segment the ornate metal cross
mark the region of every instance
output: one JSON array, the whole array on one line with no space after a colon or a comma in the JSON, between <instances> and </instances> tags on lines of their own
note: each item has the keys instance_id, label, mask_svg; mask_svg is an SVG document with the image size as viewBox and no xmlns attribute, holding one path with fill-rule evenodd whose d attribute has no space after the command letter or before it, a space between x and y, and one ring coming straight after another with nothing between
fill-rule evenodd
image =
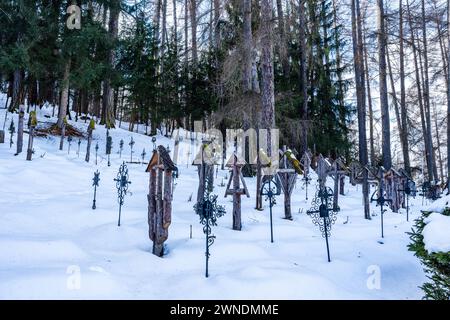
<instances>
[{"instance_id":1,"label":"ornate metal cross","mask_svg":"<svg viewBox=\"0 0 450 320\"><path fill-rule=\"evenodd\" d=\"M123 163L118 170L117 177L113 180L116 181L116 186L118 194L119 212L118 226L120 226L121 216L121 208L124 202L124 198L127 193L129 183L131 185L131 181L127 180L129 179L128 173L128 169L124 161Z\"/></svg>"},{"instance_id":2,"label":"ornate metal cross","mask_svg":"<svg viewBox=\"0 0 450 320\"><path fill-rule=\"evenodd\" d=\"M119 143L119 155L121 159L121 155L123 148L124 142L122 138Z\"/></svg>"},{"instance_id":3,"label":"ornate metal cross","mask_svg":"<svg viewBox=\"0 0 450 320\"><path fill-rule=\"evenodd\" d=\"M142 164L144 163L145 155L146 155L145 148L144 148L141 154Z\"/></svg>"},{"instance_id":4,"label":"ornate metal cross","mask_svg":"<svg viewBox=\"0 0 450 320\"><path fill-rule=\"evenodd\" d=\"M130 163L132 163L132 158L134 151L133 152L133 147L135 143L135 140L134 142L133 137L131 137L131 139L129 143L130 147Z\"/></svg>"},{"instance_id":5,"label":"ornate metal cross","mask_svg":"<svg viewBox=\"0 0 450 320\"><path fill-rule=\"evenodd\" d=\"M265 201L269 200L270 219L270 223L271 241L273 244L273 229L272 208L275 203L276 205L276 199L275 197L281 194L281 187L279 182L276 177L277 176L267 176L266 180L262 183L260 194L261 192L261 196L265 196Z\"/></svg>"},{"instance_id":6,"label":"ornate metal cross","mask_svg":"<svg viewBox=\"0 0 450 320\"><path fill-rule=\"evenodd\" d=\"M78 143L77 156L79 157L80 148L81 142L81 138L80 137L78 141L77 145Z\"/></svg>"},{"instance_id":7,"label":"ornate metal cross","mask_svg":"<svg viewBox=\"0 0 450 320\"><path fill-rule=\"evenodd\" d=\"M8 131L9 129L10 135L10 148L11 148L13 143L14 143L13 141L13 137L15 132L15 128L13 120L11 120L11 121Z\"/></svg>"},{"instance_id":8,"label":"ornate metal cross","mask_svg":"<svg viewBox=\"0 0 450 320\"><path fill-rule=\"evenodd\" d=\"M95 158L96 156L95 161L95 165L97 165L97 159L99 146L97 141L95 148Z\"/></svg>"},{"instance_id":9,"label":"ornate metal cross","mask_svg":"<svg viewBox=\"0 0 450 320\"><path fill-rule=\"evenodd\" d=\"M325 238L327 250L328 262L331 262L330 256L329 243L328 239L331 235L331 229L337 218L336 215L339 210L340 210L338 206L333 206L333 192L331 188L324 186L319 186L315 197L313 200L311 209L307 211L307 214L312 217L312 220L315 225L318 225L323 237Z\"/></svg>"},{"instance_id":10,"label":"ornate metal cross","mask_svg":"<svg viewBox=\"0 0 450 320\"><path fill-rule=\"evenodd\" d=\"M106 143L106 153L108 157L108 164L106 165L110 166L110 156L112 149L112 138L108 133Z\"/></svg>"},{"instance_id":11,"label":"ornate metal cross","mask_svg":"<svg viewBox=\"0 0 450 320\"><path fill-rule=\"evenodd\" d=\"M194 209L199 216L200 222L203 226L203 231L206 236L206 249L205 253L206 259L206 265L205 276L208 277L209 275L208 264L210 255L209 248L213 244L216 237L213 235L211 235L211 226L217 226L217 219L225 214L225 208L222 206L217 204L217 195L213 195L206 192L204 198L195 205Z\"/></svg>"},{"instance_id":12,"label":"ornate metal cross","mask_svg":"<svg viewBox=\"0 0 450 320\"><path fill-rule=\"evenodd\" d=\"M153 150L156 150L156 137L152 137L151 142L152 140L153 146Z\"/></svg>"},{"instance_id":13,"label":"ornate metal cross","mask_svg":"<svg viewBox=\"0 0 450 320\"><path fill-rule=\"evenodd\" d=\"M405 182L404 180L403 189L398 189L398 191L403 192L406 197L406 203L407 217L407 221L409 221L409 197L411 196L415 197L416 193L415 184L413 180L407 179Z\"/></svg>"},{"instance_id":14,"label":"ornate metal cross","mask_svg":"<svg viewBox=\"0 0 450 320\"><path fill-rule=\"evenodd\" d=\"M205 188L204 194L202 199L201 197L194 207L195 212L199 215L200 222L203 226L203 231L206 237L205 238L206 242L205 243L206 247L205 254L206 259L205 270L205 277L209 277L209 259L210 255L209 248L213 244L216 237L213 235L211 235L211 226L217 226L217 219L222 216L226 213L225 208L222 206L217 204L217 195L211 194L209 189ZM205 172L205 165L202 166L203 173L204 185L206 186L208 183L208 178ZM202 156L202 161L204 165L204 160Z\"/></svg>"},{"instance_id":15,"label":"ornate metal cross","mask_svg":"<svg viewBox=\"0 0 450 320\"><path fill-rule=\"evenodd\" d=\"M309 174L308 173L307 175L305 170L305 174L304 174L302 179L304 188L305 188L306 194L306 200L308 200L308 185L311 183L309 182L313 179L311 179Z\"/></svg>"},{"instance_id":16,"label":"ornate metal cross","mask_svg":"<svg viewBox=\"0 0 450 320\"><path fill-rule=\"evenodd\" d=\"M380 206L381 218L381 234L383 239L384 237L384 221L383 217L385 212L386 212L386 209L384 209L384 205L387 203L392 203L392 199L389 199L385 198L385 194L384 185L382 179L384 178L381 178L380 183L378 190L375 190L371 197L371 202L376 202L376 206ZM378 192L379 193L378 198L375 198L375 194Z\"/></svg>"},{"instance_id":17,"label":"ornate metal cross","mask_svg":"<svg viewBox=\"0 0 450 320\"><path fill-rule=\"evenodd\" d=\"M70 154L71 143L73 140L72 136L69 135L67 139L68 143L68 154Z\"/></svg>"},{"instance_id":18,"label":"ornate metal cross","mask_svg":"<svg viewBox=\"0 0 450 320\"><path fill-rule=\"evenodd\" d=\"M93 209L95 210L96 208L96 189L99 185L100 177L99 179L100 173L98 170L95 172L94 173L93 183L94 189L94 196L92 208Z\"/></svg>"}]
</instances>

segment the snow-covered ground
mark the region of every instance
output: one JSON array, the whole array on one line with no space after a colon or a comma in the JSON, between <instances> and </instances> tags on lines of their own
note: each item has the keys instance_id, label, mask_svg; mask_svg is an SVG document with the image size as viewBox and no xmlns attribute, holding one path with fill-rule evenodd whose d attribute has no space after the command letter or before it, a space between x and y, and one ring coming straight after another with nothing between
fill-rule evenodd
<instances>
[{"instance_id":1,"label":"snow-covered ground","mask_svg":"<svg viewBox=\"0 0 450 320\"><path fill-rule=\"evenodd\" d=\"M225 187L218 186L228 173L219 169L214 191L228 212L212 230L217 238L211 248L210 277L204 278L205 240L199 220L193 209L198 181L196 167L179 163L180 176L175 186L172 219L167 242L167 255L160 259L151 253L152 245L148 237L147 210L148 174L142 164L128 164L131 183L122 211L122 225L117 227L118 205L114 179L121 163L130 157L129 139L132 135L135 142L133 159L139 158L143 148L147 151L147 162L153 145L150 137L120 129L110 130L113 141L112 165L108 168L105 153L106 130L98 125L95 131L90 164L84 161L86 141L82 140L80 157L76 155L78 139L74 139L68 155L66 140L64 151L58 151L59 137L35 138L33 161L25 161L28 135L24 136L24 152L14 157L15 145L10 149L8 131L4 143L0 145L0 298L115 299L381 299L420 299L422 294L419 287L426 279L418 260L407 249L409 231L421 207L421 199L412 199L411 218L407 223L405 210L398 214L388 211L385 215L385 238L381 240L379 207L371 206L373 220L364 220L360 187L345 186L346 196L340 196L340 211L330 239L331 263L327 262L325 242L318 229L305 213L310 207L314 184L309 187L310 197L307 202L300 176L292 197L293 221L283 220L283 194L274 208L274 243L270 243L269 210L266 202L264 211L254 211L256 179L246 179L252 198L242 198L243 230L232 231L231 197L223 198ZM101 173L97 197L97 210L92 210L93 189L92 184L93 172L98 169ZM156 143L173 148L173 141L159 135ZM183 153L190 148L190 140L184 139L179 145ZM120 138L125 142L122 160L117 153ZM43 111L38 112L38 121L57 121L43 116ZM99 158L96 166L94 146L99 141ZM85 130L87 123L70 123ZM6 112L2 108L0 118L1 126ZM17 128L17 113L14 117Z\"/></svg>"}]
</instances>

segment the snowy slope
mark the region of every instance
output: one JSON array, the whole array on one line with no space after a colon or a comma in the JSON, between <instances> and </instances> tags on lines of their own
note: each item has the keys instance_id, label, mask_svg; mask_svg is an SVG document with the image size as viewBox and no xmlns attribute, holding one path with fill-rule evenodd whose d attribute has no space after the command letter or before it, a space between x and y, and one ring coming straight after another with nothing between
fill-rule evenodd
<instances>
[{"instance_id":1,"label":"snowy slope","mask_svg":"<svg viewBox=\"0 0 450 320\"><path fill-rule=\"evenodd\" d=\"M198 180L195 166L179 164L180 174L174 193L173 214L167 244L168 255L161 259L151 254L151 243L148 237L147 211L148 176L142 164L129 164L131 186L122 211L122 226L117 228L118 208L114 179L122 160L130 160L128 143L131 136L136 141L134 159L146 148L148 159L152 145L150 137L120 129L111 130L113 141L112 166L108 167L104 153L105 129L98 126L94 134L94 141L100 144L98 167L92 148L90 164L84 161L86 141L82 142L80 158L76 154L76 139L72 142L71 153L67 154L67 140L64 151L58 151L59 137L36 138L33 162L25 161L26 152L14 157L15 145L10 150L8 131L5 144L0 144L0 182L2 189L0 200L0 298L63 299L107 298L116 299L242 299L419 299L423 295L418 287L426 280L419 262L406 247L410 240L405 233L411 229L412 222L406 222L406 214L386 213L385 218L385 238L381 242L379 207L372 206L373 220L364 220L359 187L346 186L346 195L340 197L341 210L330 240L332 263L327 263L325 242L317 228L305 213L309 209L311 198L307 202L300 178L294 191L292 204L294 221L283 220L282 195L274 209L274 244L270 243L268 204L262 212L254 210L255 179L246 179L252 198L242 198L243 231L232 231L231 197L223 198L225 188L218 185L228 172L219 170L214 191L228 212L212 230L217 237L211 249L210 278L204 278L204 236L189 196L195 199ZM92 177L97 167L101 172L97 198L97 210L91 210L93 196ZM410 213L413 218L419 215L421 199L415 199ZM156 143L173 148L173 141L159 136ZM126 142L121 160L117 152L121 137ZM181 144L181 153L189 149L190 141L186 138ZM43 117L45 110L37 112L39 121L57 121ZM85 129L87 124L70 122L77 127ZM4 110L0 110L0 120L4 118ZM193 238L188 238L192 224ZM29 138L24 136L25 147ZM309 189L311 195L314 184Z\"/></svg>"}]
</instances>

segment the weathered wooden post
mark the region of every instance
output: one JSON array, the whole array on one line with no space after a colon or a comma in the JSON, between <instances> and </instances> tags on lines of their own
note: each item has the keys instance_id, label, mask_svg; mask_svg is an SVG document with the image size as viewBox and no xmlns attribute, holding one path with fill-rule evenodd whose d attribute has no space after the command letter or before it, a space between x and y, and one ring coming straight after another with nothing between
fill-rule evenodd
<instances>
[{"instance_id":1,"label":"weathered wooden post","mask_svg":"<svg viewBox=\"0 0 450 320\"><path fill-rule=\"evenodd\" d=\"M89 162L90 156L90 149L92 141L92 135L93 131L95 128L95 123L94 119L91 119L88 128L88 135L87 148L85 160L87 162Z\"/></svg>"},{"instance_id":2,"label":"weathered wooden post","mask_svg":"<svg viewBox=\"0 0 450 320\"><path fill-rule=\"evenodd\" d=\"M333 162L331 170L329 172L330 176L334 179L333 203L333 207L338 207L338 198L339 194L343 195L344 183L345 174L347 173L346 167L345 166L340 158L338 158Z\"/></svg>"},{"instance_id":3,"label":"weathered wooden post","mask_svg":"<svg viewBox=\"0 0 450 320\"><path fill-rule=\"evenodd\" d=\"M214 166L216 162L214 151L211 147L211 141L204 140L202 141L201 150L197 154L192 164L198 168L199 184L197 195L197 202L203 199L206 187L211 193L213 189L214 177Z\"/></svg>"},{"instance_id":4,"label":"weathered wooden post","mask_svg":"<svg viewBox=\"0 0 450 320\"><path fill-rule=\"evenodd\" d=\"M24 105L20 105L19 108L19 113L17 137L17 148L16 155L17 155L22 152L23 146L23 135L24 119L25 107Z\"/></svg>"},{"instance_id":5,"label":"weathered wooden post","mask_svg":"<svg viewBox=\"0 0 450 320\"><path fill-rule=\"evenodd\" d=\"M34 131L37 124L36 113L35 111L31 111L29 117L29 138L28 142L27 155L26 160L31 161L32 157L33 152L34 153L33 149L33 145Z\"/></svg>"},{"instance_id":6,"label":"weathered wooden post","mask_svg":"<svg viewBox=\"0 0 450 320\"><path fill-rule=\"evenodd\" d=\"M241 219L241 195L245 195L249 198L250 196L242 173L242 169L246 164L245 160L239 157L234 153L227 162L226 167L231 169L230 176L225 193L225 198L229 195L233 195L233 230L241 230L242 226ZM241 181L243 188L240 188ZM233 188L230 188L231 184L233 184Z\"/></svg>"},{"instance_id":7,"label":"weathered wooden post","mask_svg":"<svg viewBox=\"0 0 450 320\"><path fill-rule=\"evenodd\" d=\"M328 176L331 170L331 165L320 153L317 161L317 165L316 172L318 176L318 180L319 184L320 187L324 187L326 183L327 176Z\"/></svg>"},{"instance_id":8,"label":"weathered wooden post","mask_svg":"<svg viewBox=\"0 0 450 320\"><path fill-rule=\"evenodd\" d=\"M171 223L172 199L172 186L173 172L178 170L170 158L170 155L164 147L160 145L157 149L153 150L153 153L146 170L150 175L148 201L148 213L149 237L153 242L153 254L162 257L164 253L164 243L168 237L168 229Z\"/></svg>"},{"instance_id":9,"label":"weathered wooden post","mask_svg":"<svg viewBox=\"0 0 450 320\"><path fill-rule=\"evenodd\" d=\"M292 220L291 205L291 195L295 185L298 174L302 174L303 172L300 167L300 163L295 157L291 150L286 148L286 146L283 146L283 150L279 150L280 156L280 167L277 172L284 195L284 205L285 219Z\"/></svg>"}]
</instances>

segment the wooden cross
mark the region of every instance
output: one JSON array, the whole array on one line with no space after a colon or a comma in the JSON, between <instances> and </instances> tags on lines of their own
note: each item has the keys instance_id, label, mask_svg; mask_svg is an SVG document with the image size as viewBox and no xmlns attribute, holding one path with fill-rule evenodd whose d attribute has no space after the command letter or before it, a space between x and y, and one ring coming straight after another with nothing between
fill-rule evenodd
<instances>
[{"instance_id":1,"label":"wooden cross","mask_svg":"<svg viewBox=\"0 0 450 320\"><path fill-rule=\"evenodd\" d=\"M243 176L241 170L246 163L242 158L238 157L236 153L234 153L227 162L226 167L231 168L230 177L226 189L225 194L225 198L229 195L233 195L233 230L241 230L242 226L241 219L241 195L245 195L249 198L250 196ZM233 187L231 189L231 183L233 183ZM240 183L242 183L242 188L240 187Z\"/></svg>"}]
</instances>

